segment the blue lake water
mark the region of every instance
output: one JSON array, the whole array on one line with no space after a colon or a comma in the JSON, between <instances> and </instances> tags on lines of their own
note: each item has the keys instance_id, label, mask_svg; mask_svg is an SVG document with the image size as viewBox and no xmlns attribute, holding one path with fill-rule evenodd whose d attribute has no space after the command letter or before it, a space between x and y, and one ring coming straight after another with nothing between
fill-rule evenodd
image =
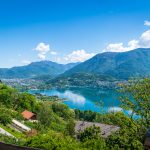
<instances>
[{"instance_id":1,"label":"blue lake water","mask_svg":"<svg viewBox=\"0 0 150 150\"><path fill-rule=\"evenodd\" d=\"M64 101L64 103L73 109L87 110L91 110L97 112L104 112L120 110L121 108L119 107L120 103L118 99L120 95L117 91L113 90L91 89L93 88L69 88L67 89L59 89L41 90L31 90L30 93L35 94L33 93L38 93L49 96L59 96L60 98L64 98L68 100L66 101Z\"/></svg>"}]
</instances>

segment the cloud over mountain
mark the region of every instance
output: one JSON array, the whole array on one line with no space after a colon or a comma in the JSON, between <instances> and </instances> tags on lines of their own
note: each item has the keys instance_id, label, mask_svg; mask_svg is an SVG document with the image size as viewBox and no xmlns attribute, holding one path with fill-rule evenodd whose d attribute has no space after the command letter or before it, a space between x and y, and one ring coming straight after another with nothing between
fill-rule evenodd
<instances>
[{"instance_id":1,"label":"cloud over mountain","mask_svg":"<svg viewBox=\"0 0 150 150\"><path fill-rule=\"evenodd\" d=\"M108 52L123 52L132 50L138 48L150 48L150 30L146 30L148 31L143 32L138 39L134 39L129 41L126 46L125 44L121 42L117 43L112 43L108 44L104 51L106 52L110 51ZM148 21L146 21L145 20L144 25L149 26L150 26L150 22Z\"/></svg>"},{"instance_id":2,"label":"cloud over mountain","mask_svg":"<svg viewBox=\"0 0 150 150\"><path fill-rule=\"evenodd\" d=\"M59 63L63 63L66 64L67 63L71 63L82 62L91 58L95 55L97 54L93 53L89 53L83 49L79 50L74 50L70 53L63 56L58 56L54 58L54 62L55 61Z\"/></svg>"},{"instance_id":3,"label":"cloud over mountain","mask_svg":"<svg viewBox=\"0 0 150 150\"><path fill-rule=\"evenodd\" d=\"M82 62L94 56L96 54L92 53L88 53L84 50L83 49L81 50L76 50L69 54L64 57L65 61L68 62Z\"/></svg>"}]
</instances>

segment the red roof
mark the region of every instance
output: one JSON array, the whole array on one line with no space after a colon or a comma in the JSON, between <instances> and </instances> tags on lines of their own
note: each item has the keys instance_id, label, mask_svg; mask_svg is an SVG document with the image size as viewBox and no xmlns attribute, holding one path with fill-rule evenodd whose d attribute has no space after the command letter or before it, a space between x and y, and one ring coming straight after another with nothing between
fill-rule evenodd
<instances>
[{"instance_id":1,"label":"red roof","mask_svg":"<svg viewBox=\"0 0 150 150\"><path fill-rule=\"evenodd\" d=\"M26 110L22 112L23 117L26 119L31 119L35 114L27 110Z\"/></svg>"}]
</instances>

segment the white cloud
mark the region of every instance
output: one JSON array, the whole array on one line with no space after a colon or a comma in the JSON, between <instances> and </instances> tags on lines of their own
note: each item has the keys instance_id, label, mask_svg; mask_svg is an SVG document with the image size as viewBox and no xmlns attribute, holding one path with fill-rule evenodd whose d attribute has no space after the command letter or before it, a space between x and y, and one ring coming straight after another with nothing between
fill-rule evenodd
<instances>
[{"instance_id":1,"label":"white cloud","mask_svg":"<svg viewBox=\"0 0 150 150\"><path fill-rule=\"evenodd\" d=\"M135 40L135 39L128 42L126 47L125 45L124 47L124 44L122 42L118 43L112 43L108 44L104 51L107 52L105 51L109 52L107 51L114 52L123 52L133 50L137 48L150 48L150 30L146 30L148 31L143 32L139 38L137 39L139 40Z\"/></svg>"},{"instance_id":2,"label":"white cloud","mask_svg":"<svg viewBox=\"0 0 150 150\"><path fill-rule=\"evenodd\" d=\"M37 51L43 54L46 54L50 49L50 48L49 44L41 43L39 43L35 49Z\"/></svg>"},{"instance_id":3,"label":"white cloud","mask_svg":"<svg viewBox=\"0 0 150 150\"><path fill-rule=\"evenodd\" d=\"M115 44L112 43L107 46L105 50L105 51L118 52L123 52L131 50L138 48L139 48L139 41L137 40L132 40L128 42L127 46L123 46L125 45L122 43L113 43Z\"/></svg>"},{"instance_id":4,"label":"white cloud","mask_svg":"<svg viewBox=\"0 0 150 150\"><path fill-rule=\"evenodd\" d=\"M106 47L106 50L105 51L118 52L122 51L126 51L126 49L123 45L123 43L113 43L115 44L111 43Z\"/></svg>"},{"instance_id":5,"label":"white cloud","mask_svg":"<svg viewBox=\"0 0 150 150\"><path fill-rule=\"evenodd\" d=\"M38 58L42 59L40 60L45 60L46 58L46 54L39 53L38 56Z\"/></svg>"},{"instance_id":6,"label":"white cloud","mask_svg":"<svg viewBox=\"0 0 150 150\"><path fill-rule=\"evenodd\" d=\"M25 65L27 65L31 63L31 61L27 60L22 60L21 63Z\"/></svg>"},{"instance_id":7,"label":"white cloud","mask_svg":"<svg viewBox=\"0 0 150 150\"><path fill-rule=\"evenodd\" d=\"M132 40L128 42L128 47L127 48L128 50L132 50L140 47L139 45L139 41L137 40Z\"/></svg>"},{"instance_id":8,"label":"white cloud","mask_svg":"<svg viewBox=\"0 0 150 150\"><path fill-rule=\"evenodd\" d=\"M88 53L84 50L83 49L81 50L76 50L65 56L64 59L66 62L82 62L94 56L96 54L92 53Z\"/></svg>"},{"instance_id":9,"label":"white cloud","mask_svg":"<svg viewBox=\"0 0 150 150\"><path fill-rule=\"evenodd\" d=\"M47 55L47 54L56 55L57 55L57 52L53 51L50 50L50 45L42 42L40 43L35 47L37 48L32 49L38 52L38 58L42 59L40 60L45 60Z\"/></svg>"},{"instance_id":10,"label":"white cloud","mask_svg":"<svg viewBox=\"0 0 150 150\"><path fill-rule=\"evenodd\" d=\"M144 32L141 36L139 42L141 46L146 48L150 47L150 30L148 30Z\"/></svg>"},{"instance_id":11,"label":"white cloud","mask_svg":"<svg viewBox=\"0 0 150 150\"><path fill-rule=\"evenodd\" d=\"M94 53L88 53L84 50L83 49L79 50L75 50L71 52L72 53L66 55L63 57L64 56L53 57L52 59L57 62L62 63L80 62L82 62L94 56L96 54ZM42 42L40 43L35 47L37 48L32 49L38 52L38 58L42 59L40 60L45 60L48 53L49 54L54 55L58 55L58 53L54 51L50 50L50 45L48 44L46 44Z\"/></svg>"},{"instance_id":12,"label":"white cloud","mask_svg":"<svg viewBox=\"0 0 150 150\"><path fill-rule=\"evenodd\" d=\"M144 25L146 26L150 26L150 21L144 21Z\"/></svg>"},{"instance_id":13,"label":"white cloud","mask_svg":"<svg viewBox=\"0 0 150 150\"><path fill-rule=\"evenodd\" d=\"M34 50L38 52L38 57L43 60L46 58L46 54L50 51L50 45L48 44L46 44L42 42L38 44Z\"/></svg>"},{"instance_id":14,"label":"white cloud","mask_svg":"<svg viewBox=\"0 0 150 150\"><path fill-rule=\"evenodd\" d=\"M58 55L56 56L58 57L53 57L53 61L56 62L64 64L69 63L82 62L88 59L89 59L95 55L97 54L95 53L89 53L82 49L80 50L75 50L70 53L63 56L62 54L62 56Z\"/></svg>"},{"instance_id":15,"label":"white cloud","mask_svg":"<svg viewBox=\"0 0 150 150\"><path fill-rule=\"evenodd\" d=\"M53 55L57 55L57 52L53 51L51 51L50 54Z\"/></svg>"}]
</instances>

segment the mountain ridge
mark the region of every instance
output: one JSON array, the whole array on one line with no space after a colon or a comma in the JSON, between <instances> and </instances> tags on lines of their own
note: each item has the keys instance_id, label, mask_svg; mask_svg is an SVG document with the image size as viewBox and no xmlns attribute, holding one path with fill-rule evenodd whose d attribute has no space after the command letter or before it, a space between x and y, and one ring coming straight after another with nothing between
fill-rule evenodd
<instances>
[{"instance_id":1,"label":"mountain ridge","mask_svg":"<svg viewBox=\"0 0 150 150\"><path fill-rule=\"evenodd\" d=\"M78 63L60 64L50 61L48 61L32 62L31 64L24 66L8 68L1 68L0 71L0 78L35 78L39 76L43 76L47 77L50 76L50 78L65 77L65 76L70 77L75 74L80 73L83 75L83 73L87 73L91 75L91 77L93 73L95 75L97 74L103 76L111 77L115 79L128 79L131 77L150 76L150 48L139 48L137 49L125 52L106 52L98 54L82 63Z\"/></svg>"},{"instance_id":2,"label":"mountain ridge","mask_svg":"<svg viewBox=\"0 0 150 150\"><path fill-rule=\"evenodd\" d=\"M33 62L28 65L22 66L18 66L17 68L17 66L10 68L0 68L0 78L31 78L43 75L47 75L54 76L54 77L62 73L64 73L64 72L72 67L73 67L79 63L60 64L50 61L40 61L38 62Z\"/></svg>"},{"instance_id":3,"label":"mountain ridge","mask_svg":"<svg viewBox=\"0 0 150 150\"><path fill-rule=\"evenodd\" d=\"M64 75L69 76L75 73L83 72L88 73L94 73L98 74L107 75L117 78L122 79L127 79L131 77L143 75L150 75L150 48L141 48L137 49L125 52L109 52L101 53L96 55L90 59L68 70L64 73Z\"/></svg>"}]
</instances>

